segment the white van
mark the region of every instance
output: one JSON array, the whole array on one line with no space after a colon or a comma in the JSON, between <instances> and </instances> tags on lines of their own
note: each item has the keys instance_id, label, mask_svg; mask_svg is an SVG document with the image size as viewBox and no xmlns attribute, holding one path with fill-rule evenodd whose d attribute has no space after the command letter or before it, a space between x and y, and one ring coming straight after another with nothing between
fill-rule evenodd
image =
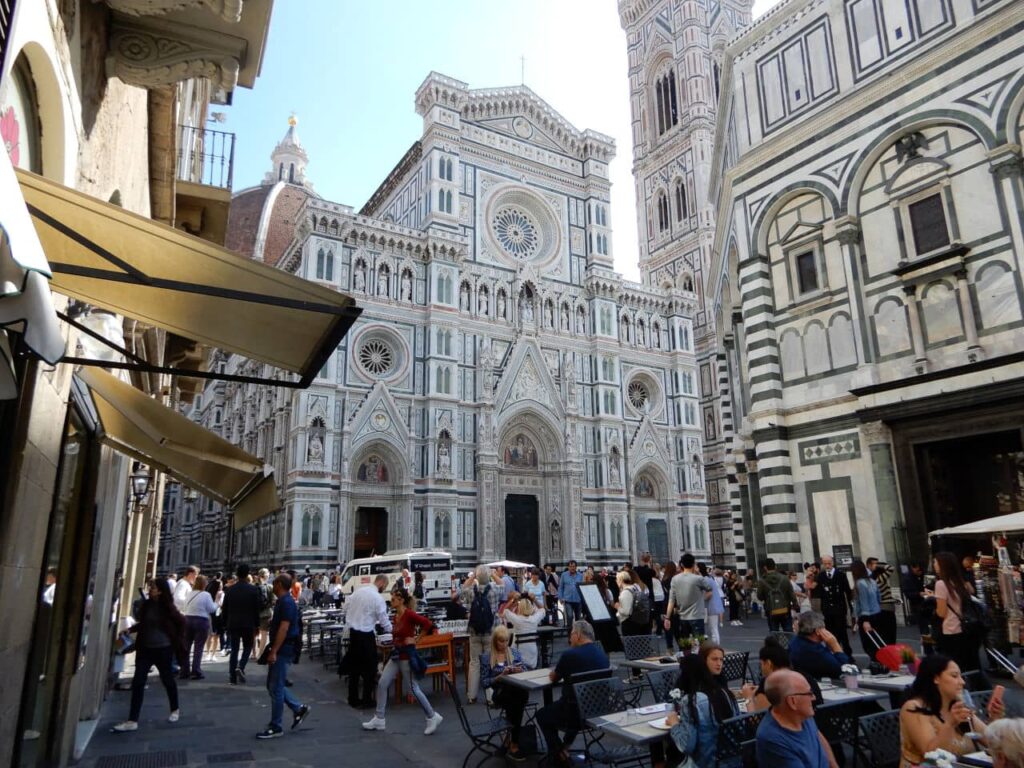
<instances>
[{"instance_id":1,"label":"white van","mask_svg":"<svg viewBox=\"0 0 1024 768\"><path fill-rule=\"evenodd\" d=\"M403 579L403 570L408 571L408 580L404 583L410 594L414 588L414 573L418 571L424 574L424 596L428 602L450 599L453 580L452 559L449 552L431 549L411 549L390 552L372 557L353 559L346 566L342 574L342 594L348 596L357 588L371 584L378 573L388 577L387 590L391 590L395 584Z\"/></svg>"}]
</instances>

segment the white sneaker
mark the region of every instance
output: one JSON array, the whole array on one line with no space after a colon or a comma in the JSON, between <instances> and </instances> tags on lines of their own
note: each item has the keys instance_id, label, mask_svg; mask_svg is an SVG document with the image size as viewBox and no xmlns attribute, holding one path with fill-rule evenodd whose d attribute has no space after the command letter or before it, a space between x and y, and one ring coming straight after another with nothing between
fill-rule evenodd
<instances>
[{"instance_id":1,"label":"white sneaker","mask_svg":"<svg viewBox=\"0 0 1024 768\"><path fill-rule=\"evenodd\" d=\"M379 718L374 716L367 722L362 723L362 728L366 730L385 730L386 722L385 718Z\"/></svg>"},{"instance_id":2,"label":"white sneaker","mask_svg":"<svg viewBox=\"0 0 1024 768\"><path fill-rule=\"evenodd\" d=\"M175 710L170 713L168 718L168 722L175 723L179 721L180 715L180 710Z\"/></svg>"},{"instance_id":3,"label":"white sneaker","mask_svg":"<svg viewBox=\"0 0 1024 768\"><path fill-rule=\"evenodd\" d=\"M138 722L129 720L118 723L111 728L111 732L125 732L136 731L138 728Z\"/></svg>"},{"instance_id":4,"label":"white sneaker","mask_svg":"<svg viewBox=\"0 0 1024 768\"><path fill-rule=\"evenodd\" d=\"M426 727L424 731L424 735L429 735L435 732L442 721L443 717L439 713L435 712L432 716L426 719Z\"/></svg>"}]
</instances>

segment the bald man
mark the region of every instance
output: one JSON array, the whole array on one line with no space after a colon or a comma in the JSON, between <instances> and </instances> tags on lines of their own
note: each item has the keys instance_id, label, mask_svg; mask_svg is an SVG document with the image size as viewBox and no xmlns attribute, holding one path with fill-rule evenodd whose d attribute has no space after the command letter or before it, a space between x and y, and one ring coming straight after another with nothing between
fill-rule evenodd
<instances>
[{"instance_id":1,"label":"bald man","mask_svg":"<svg viewBox=\"0 0 1024 768\"><path fill-rule=\"evenodd\" d=\"M757 760L759 765L775 768L838 768L830 747L818 730L814 721L814 694L808 681L802 674L791 670L780 670L770 674L765 683L765 694L772 708L758 727L756 743Z\"/></svg>"}]
</instances>

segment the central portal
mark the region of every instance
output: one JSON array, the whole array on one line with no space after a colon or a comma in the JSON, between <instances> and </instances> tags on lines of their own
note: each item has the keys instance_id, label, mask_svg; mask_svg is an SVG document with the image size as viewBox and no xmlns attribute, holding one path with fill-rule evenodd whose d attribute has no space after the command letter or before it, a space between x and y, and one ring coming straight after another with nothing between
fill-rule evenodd
<instances>
[{"instance_id":1,"label":"central portal","mask_svg":"<svg viewBox=\"0 0 1024 768\"><path fill-rule=\"evenodd\" d=\"M354 543L353 558L359 558L382 554L387 550L388 511L384 508L372 507L360 507L356 509L355 520Z\"/></svg>"},{"instance_id":2,"label":"central portal","mask_svg":"<svg viewBox=\"0 0 1024 768\"><path fill-rule=\"evenodd\" d=\"M539 513L537 496L532 495L508 494L505 500L505 523L506 559L540 566L539 530Z\"/></svg>"}]
</instances>

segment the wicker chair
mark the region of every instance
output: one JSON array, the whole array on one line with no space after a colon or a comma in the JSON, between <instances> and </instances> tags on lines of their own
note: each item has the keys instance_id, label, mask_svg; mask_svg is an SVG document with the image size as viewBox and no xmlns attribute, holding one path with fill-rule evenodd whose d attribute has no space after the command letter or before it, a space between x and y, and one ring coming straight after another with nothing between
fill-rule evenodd
<instances>
[{"instance_id":1,"label":"wicker chair","mask_svg":"<svg viewBox=\"0 0 1024 768\"><path fill-rule=\"evenodd\" d=\"M901 757L899 710L889 710L876 714L864 716L859 719L855 741L855 757L858 763L873 768L895 768L899 765Z\"/></svg>"}]
</instances>

